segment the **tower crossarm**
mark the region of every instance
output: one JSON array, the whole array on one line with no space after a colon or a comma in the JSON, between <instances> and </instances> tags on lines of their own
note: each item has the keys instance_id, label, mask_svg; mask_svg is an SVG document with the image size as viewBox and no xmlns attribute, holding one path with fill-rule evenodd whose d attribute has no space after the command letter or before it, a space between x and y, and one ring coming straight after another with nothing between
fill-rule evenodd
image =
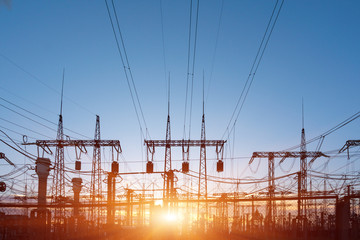
<instances>
[{"instance_id":1,"label":"tower crossarm","mask_svg":"<svg viewBox=\"0 0 360 240\"><path fill-rule=\"evenodd\" d=\"M222 148L226 142L225 140L144 140L144 144L149 148L158 147L164 147L169 144L172 147L183 147L188 146L193 147L200 146L203 144L208 147L210 146L214 147L218 146L218 147Z\"/></svg>"},{"instance_id":2,"label":"tower crossarm","mask_svg":"<svg viewBox=\"0 0 360 240\"><path fill-rule=\"evenodd\" d=\"M298 158L302 156L312 158L311 162L320 157L330 157L321 152L315 151L307 151L305 152L254 152L249 162L249 164L251 164L255 158L268 158L270 154L273 154L273 157L276 158L282 158L280 162L281 163L287 158Z\"/></svg>"},{"instance_id":3,"label":"tower crossarm","mask_svg":"<svg viewBox=\"0 0 360 240\"><path fill-rule=\"evenodd\" d=\"M113 147L121 152L120 140L36 140L36 142L32 143L26 143L23 145L35 145L42 148L51 147L61 146L64 147L77 146L92 147L96 146L109 147Z\"/></svg>"},{"instance_id":4,"label":"tower crossarm","mask_svg":"<svg viewBox=\"0 0 360 240\"><path fill-rule=\"evenodd\" d=\"M359 146L360 146L360 140L348 140L348 142L347 140L345 144L339 151L339 153L341 153L345 151L346 150L347 150L352 147Z\"/></svg>"}]
</instances>

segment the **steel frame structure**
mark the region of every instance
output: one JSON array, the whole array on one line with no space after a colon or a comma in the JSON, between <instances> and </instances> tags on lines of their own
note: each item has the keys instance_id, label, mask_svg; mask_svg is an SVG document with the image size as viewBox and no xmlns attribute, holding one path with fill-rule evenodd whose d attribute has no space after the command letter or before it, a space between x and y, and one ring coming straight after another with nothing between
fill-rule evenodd
<instances>
[{"instance_id":1,"label":"steel frame structure","mask_svg":"<svg viewBox=\"0 0 360 240\"><path fill-rule=\"evenodd\" d=\"M253 162L255 158L268 158L268 180L269 184L268 189L269 196L268 211L269 221L272 221L275 206L273 204L272 200L275 194L275 171L274 158L281 158L280 163L281 163L287 158L300 158L301 162L300 179L298 179L300 184L299 185L300 189L299 193L298 212L298 217L301 218L303 214L302 203L301 197L306 195L306 190L306 186L303 182L307 181L306 174L307 168L303 166L308 164L302 162L308 157L313 159L308 163L312 163L316 158L323 157L330 157L319 151L311 151L289 152L281 151L279 152L254 152L249 162L250 165Z\"/></svg>"}]
</instances>

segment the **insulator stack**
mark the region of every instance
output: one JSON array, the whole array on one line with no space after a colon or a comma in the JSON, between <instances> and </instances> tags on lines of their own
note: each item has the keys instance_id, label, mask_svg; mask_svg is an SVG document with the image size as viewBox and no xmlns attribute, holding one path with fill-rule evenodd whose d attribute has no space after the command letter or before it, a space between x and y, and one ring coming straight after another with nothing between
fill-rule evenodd
<instances>
[{"instance_id":1,"label":"insulator stack","mask_svg":"<svg viewBox=\"0 0 360 240\"><path fill-rule=\"evenodd\" d=\"M188 173L189 171L189 162L183 162L182 165L182 172L184 173Z\"/></svg>"},{"instance_id":2,"label":"insulator stack","mask_svg":"<svg viewBox=\"0 0 360 240\"><path fill-rule=\"evenodd\" d=\"M222 160L218 160L217 163L217 172L223 172L224 170L224 164Z\"/></svg>"},{"instance_id":3,"label":"insulator stack","mask_svg":"<svg viewBox=\"0 0 360 240\"><path fill-rule=\"evenodd\" d=\"M119 163L115 161L113 161L111 167L111 172L114 174L118 174L119 172Z\"/></svg>"},{"instance_id":4,"label":"insulator stack","mask_svg":"<svg viewBox=\"0 0 360 240\"><path fill-rule=\"evenodd\" d=\"M5 192L6 190L6 186L5 182L0 182L0 192Z\"/></svg>"},{"instance_id":5,"label":"insulator stack","mask_svg":"<svg viewBox=\"0 0 360 240\"><path fill-rule=\"evenodd\" d=\"M81 161L77 160L76 162L75 160L75 170L81 170Z\"/></svg>"},{"instance_id":6,"label":"insulator stack","mask_svg":"<svg viewBox=\"0 0 360 240\"><path fill-rule=\"evenodd\" d=\"M153 163L150 161L148 161L146 165L146 172L149 173L153 173Z\"/></svg>"}]
</instances>

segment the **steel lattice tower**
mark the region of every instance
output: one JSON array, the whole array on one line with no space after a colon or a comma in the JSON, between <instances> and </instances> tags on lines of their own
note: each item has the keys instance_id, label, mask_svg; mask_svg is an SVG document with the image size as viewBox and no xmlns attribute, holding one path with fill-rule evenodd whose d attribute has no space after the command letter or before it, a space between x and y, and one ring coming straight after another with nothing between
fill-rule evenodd
<instances>
[{"instance_id":1,"label":"steel lattice tower","mask_svg":"<svg viewBox=\"0 0 360 240\"><path fill-rule=\"evenodd\" d=\"M276 211L276 207L275 203L272 203L272 199L275 195L274 191L275 187L274 174L274 158L282 158L280 164L287 158L293 157L294 158L300 158L301 170L298 176L298 188L299 192L298 201L298 218L301 219L302 215L302 203L303 203L301 198L304 197L304 191L306 194L306 179L304 184L303 174L305 173L305 178L306 176L307 157L313 158L310 161L310 165L316 159L320 157L330 157L318 151L312 151L308 152L306 150L306 146L302 146L302 150L306 151L295 152L287 152L283 151L277 152L254 152L249 162L250 165L255 158L263 158L267 157L269 161L268 171L269 193L269 199L267 212L270 219L271 219ZM305 144L305 134L303 130L303 144ZM305 167L302 167L304 163Z\"/></svg>"},{"instance_id":2,"label":"steel lattice tower","mask_svg":"<svg viewBox=\"0 0 360 240\"><path fill-rule=\"evenodd\" d=\"M57 143L55 155L54 174L52 189L52 202L55 203L62 203L65 198L65 187L64 166L64 149L62 143L64 139L63 128L63 123L62 114L60 114L59 117L58 127L57 134ZM62 209L55 211L55 219L63 217L63 213Z\"/></svg>"},{"instance_id":3,"label":"steel lattice tower","mask_svg":"<svg viewBox=\"0 0 360 240\"><path fill-rule=\"evenodd\" d=\"M301 197L304 197L306 195L307 189L307 159L306 144L305 131L303 127L302 129L301 135L301 139L300 154L301 152L300 161L300 172L301 176L300 185L300 193ZM306 217L306 200L302 200L299 204L300 204L300 208L299 217L307 218Z\"/></svg>"},{"instance_id":4,"label":"steel lattice tower","mask_svg":"<svg viewBox=\"0 0 360 240\"><path fill-rule=\"evenodd\" d=\"M169 74L168 85L168 108L167 125L166 130L165 151L165 155L164 172L164 176L163 195L164 205L165 209L169 209L169 202L170 204L170 208L173 204L173 201L175 197L174 186L174 174L172 170L171 157L171 137L170 116L170 76Z\"/></svg>"},{"instance_id":5,"label":"steel lattice tower","mask_svg":"<svg viewBox=\"0 0 360 240\"><path fill-rule=\"evenodd\" d=\"M198 200L200 200L202 196L203 197L207 200L207 177L206 156L206 146L205 142L206 138L205 131L205 114L203 113L202 117L201 138L200 153L199 174L198 196ZM205 201L205 207L204 211L200 211L200 202L198 202L198 211L197 216L198 214L198 221L200 218L200 214L203 213L207 216L207 201Z\"/></svg>"},{"instance_id":6,"label":"steel lattice tower","mask_svg":"<svg viewBox=\"0 0 360 240\"><path fill-rule=\"evenodd\" d=\"M275 170L274 157L274 153L270 152L268 158L268 186L269 200L267 204L267 211L268 223L272 226L276 210L275 207L275 202L271 200L275 197Z\"/></svg>"},{"instance_id":7,"label":"steel lattice tower","mask_svg":"<svg viewBox=\"0 0 360 240\"><path fill-rule=\"evenodd\" d=\"M65 184L64 155L64 151L62 143L63 139L64 141L63 126L62 110L63 100L64 78L65 70L63 70L62 86L61 95L61 99L59 119L57 133L57 139L56 137L57 142L55 156L54 173L52 191L52 203L64 203L65 197ZM59 208L55 210L55 221L61 221L64 216L64 208Z\"/></svg>"},{"instance_id":8,"label":"steel lattice tower","mask_svg":"<svg viewBox=\"0 0 360 240\"><path fill-rule=\"evenodd\" d=\"M168 113L167 120L166 136L165 149L165 155L164 174L164 191L163 195L164 199L164 205L167 209L169 201L169 200L171 197L172 193L172 189L170 189L171 184L170 181L171 180L169 175L172 167L171 166L171 149L170 142L171 138L170 121L170 117Z\"/></svg>"},{"instance_id":9,"label":"steel lattice tower","mask_svg":"<svg viewBox=\"0 0 360 240\"><path fill-rule=\"evenodd\" d=\"M98 115L96 115L96 119L95 136L94 138L95 142L93 154L92 168L91 181L91 186L90 190L91 200L92 204L99 203L100 203L102 195L101 166L101 158L100 137L100 119ZM100 207L97 208L97 214L95 214L94 210L94 206L91 211L91 219L94 223L97 217L97 222L99 226L100 215L101 215Z\"/></svg>"}]
</instances>

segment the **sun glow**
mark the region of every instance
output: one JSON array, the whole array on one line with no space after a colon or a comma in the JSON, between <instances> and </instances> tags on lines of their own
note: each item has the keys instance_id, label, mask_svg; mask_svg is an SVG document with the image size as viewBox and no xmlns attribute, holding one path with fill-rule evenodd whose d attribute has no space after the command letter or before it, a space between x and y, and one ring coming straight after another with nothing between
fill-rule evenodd
<instances>
[{"instance_id":1,"label":"sun glow","mask_svg":"<svg viewBox=\"0 0 360 240\"><path fill-rule=\"evenodd\" d=\"M163 200L155 200L155 206L163 206Z\"/></svg>"},{"instance_id":2,"label":"sun glow","mask_svg":"<svg viewBox=\"0 0 360 240\"><path fill-rule=\"evenodd\" d=\"M175 214L169 213L164 215L164 219L169 222L174 222L178 220L179 219L177 215Z\"/></svg>"}]
</instances>

